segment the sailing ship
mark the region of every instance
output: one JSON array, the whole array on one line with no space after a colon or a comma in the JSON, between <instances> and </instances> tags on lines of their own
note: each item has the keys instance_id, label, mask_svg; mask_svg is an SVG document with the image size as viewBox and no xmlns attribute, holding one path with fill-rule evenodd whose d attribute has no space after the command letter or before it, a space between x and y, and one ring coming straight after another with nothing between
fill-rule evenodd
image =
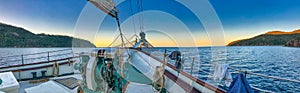
<instances>
[{"instance_id":1,"label":"sailing ship","mask_svg":"<svg viewBox=\"0 0 300 93\"><path fill-rule=\"evenodd\" d=\"M136 36L136 40L132 45L132 42L125 38L121 29L117 10L114 3L109 0L87 0L108 15L116 19L119 30L119 37L121 37L121 43L119 47L115 47L100 49L95 49L89 52L84 52L68 57L53 59L50 57L54 57L72 54L72 49L45 52L32 54L9 56L7 56L12 58L21 57L20 59L12 60L13 61L21 61L21 64L12 65L8 65L4 67L0 67L0 93L25 93L73 93L187 93L185 92L194 93L225 93L225 90L214 85L199 79L183 71L183 63L181 51L173 51L169 54L167 54L166 49L163 55L163 60L144 50L153 49L154 46L149 43L146 38L146 33L142 31ZM228 68L237 71L264 77L300 83L300 81L270 76ZM26 63L25 60L44 59L46 60L40 62ZM25 58L25 56L29 56L31 55L44 55L34 58ZM252 87L254 89L263 92L271 92L264 90L258 88ZM175 65L168 63L167 59L175 61ZM126 44L130 44L131 46L126 46ZM57 52L62 54L54 54ZM67 53L63 51L68 51Z\"/></svg>"},{"instance_id":2,"label":"sailing ship","mask_svg":"<svg viewBox=\"0 0 300 93\"><path fill-rule=\"evenodd\" d=\"M129 93L135 93L139 92L148 93L154 93L158 92L165 93L169 92L174 93L180 93L189 92L198 93L202 92L211 93L215 92L220 93L224 93L225 91L210 84L200 80L192 76L181 70L182 67L181 54L178 50L171 53L170 58L176 61L176 66L171 65L164 60L158 58L143 50L149 48L153 48L153 46L148 42L146 38L146 34L142 31L140 32L136 42L131 46L127 47L125 41L126 39L128 44L132 42L124 37L120 24L118 16L118 11L115 7L114 3L109 0L88 0L98 8L106 13L112 17L116 19L119 30L119 34L122 43L118 49L114 51L113 58L107 56L106 49L95 50L91 55L87 54L81 59L90 59L88 60L82 61L81 70L83 74L84 81L80 86L83 92L91 93L96 92L114 92L118 93L122 92ZM168 54L164 54L166 59L167 55Z\"/></svg>"},{"instance_id":3,"label":"sailing ship","mask_svg":"<svg viewBox=\"0 0 300 93\"><path fill-rule=\"evenodd\" d=\"M129 41L123 34L118 16L118 11L115 6L113 2L109 0L87 0L90 2L96 6L96 7L112 17L116 19L117 24L119 31L119 37L121 37L121 43L119 47L112 53L107 53L105 49L94 50L92 54L86 54L84 59L91 59L88 61L82 61L81 65L82 64L86 64L80 67L83 74L82 73L83 82L79 85L82 92L92 93L96 92L129 93L184 93L188 92L191 93L215 93L236 92L242 92L253 93L252 88L258 92L272 92L270 91L250 86L244 76L244 75L249 74L256 75L261 77L272 78L274 79L300 83L298 80L294 80L254 73L247 71L238 70L230 67L226 67L226 71L231 70L238 71L239 75L232 81L229 87L230 89L225 91L225 90L214 85L199 79L187 73L182 70L183 66L182 58L183 58L180 51L172 51L171 54L167 54L165 49L163 60L144 50L150 49L154 49L154 46L149 43L146 38L146 33L142 31L142 27L140 27L141 33L140 31L139 36L135 34L136 38L136 41ZM170 64L166 59L175 60L175 65ZM242 82L243 86L235 85L236 82ZM132 45L127 48L126 44ZM142 10L142 7L138 8ZM225 64L224 66L229 66Z\"/></svg>"}]
</instances>

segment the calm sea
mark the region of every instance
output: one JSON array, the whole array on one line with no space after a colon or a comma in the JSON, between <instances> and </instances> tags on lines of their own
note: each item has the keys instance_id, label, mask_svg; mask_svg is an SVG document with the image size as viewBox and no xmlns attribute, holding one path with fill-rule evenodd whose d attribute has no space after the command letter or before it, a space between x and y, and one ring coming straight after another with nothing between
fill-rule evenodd
<instances>
[{"instance_id":1,"label":"calm sea","mask_svg":"<svg viewBox=\"0 0 300 93\"><path fill-rule=\"evenodd\" d=\"M154 55L160 58L164 58L162 55L166 49L168 54L172 51L178 50L182 51L184 59L184 71L191 73L192 59L195 58L194 65L192 72L192 75L206 81L210 82L219 86L225 89L224 82L217 83L210 80L211 76L210 77L209 73L213 73L213 68L214 64L224 63L229 64L231 68L239 69L261 74L297 80L300 80L300 48L285 47L277 46L245 46L241 47L208 47L190 48L186 47L180 48L157 48L145 50L150 52ZM300 84L292 82L282 80L278 80L247 74L246 77L249 83L253 86L258 88L275 92L300 92ZM66 49L67 48L0 48L0 58L4 56L13 55L28 54L49 51L55 50ZM235 77L237 71L229 70L233 73L233 77ZM173 64L175 62L171 61L169 62Z\"/></svg>"}]
</instances>

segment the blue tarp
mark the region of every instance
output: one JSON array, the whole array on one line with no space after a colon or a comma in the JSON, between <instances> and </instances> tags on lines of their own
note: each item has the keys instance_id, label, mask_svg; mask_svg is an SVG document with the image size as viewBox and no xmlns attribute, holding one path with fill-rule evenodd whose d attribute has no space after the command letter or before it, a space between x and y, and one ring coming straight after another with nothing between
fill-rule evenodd
<instances>
[{"instance_id":1,"label":"blue tarp","mask_svg":"<svg viewBox=\"0 0 300 93\"><path fill-rule=\"evenodd\" d=\"M231 93L254 93L251 87L242 73L240 73L240 75L239 73L235 79L234 79L230 85L228 91L226 92Z\"/></svg>"}]
</instances>

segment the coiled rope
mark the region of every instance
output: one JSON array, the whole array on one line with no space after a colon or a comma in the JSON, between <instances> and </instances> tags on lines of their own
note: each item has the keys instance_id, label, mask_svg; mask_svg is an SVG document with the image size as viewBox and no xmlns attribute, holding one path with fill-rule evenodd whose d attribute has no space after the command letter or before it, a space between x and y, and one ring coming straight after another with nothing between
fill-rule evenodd
<instances>
[{"instance_id":1,"label":"coiled rope","mask_svg":"<svg viewBox=\"0 0 300 93\"><path fill-rule=\"evenodd\" d=\"M155 70L155 73L153 77L153 83L152 81L153 90L158 93L160 93L164 87L165 83L164 72L164 67L162 66L157 66Z\"/></svg>"},{"instance_id":2,"label":"coiled rope","mask_svg":"<svg viewBox=\"0 0 300 93\"><path fill-rule=\"evenodd\" d=\"M52 71L52 75L56 77L59 76L59 66L58 62L54 62L53 65Z\"/></svg>"}]
</instances>

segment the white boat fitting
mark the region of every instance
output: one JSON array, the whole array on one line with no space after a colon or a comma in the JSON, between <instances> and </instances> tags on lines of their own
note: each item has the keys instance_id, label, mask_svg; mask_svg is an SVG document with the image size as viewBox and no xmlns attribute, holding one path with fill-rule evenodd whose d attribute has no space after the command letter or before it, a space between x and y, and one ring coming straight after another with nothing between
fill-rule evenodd
<instances>
[{"instance_id":1,"label":"white boat fitting","mask_svg":"<svg viewBox=\"0 0 300 93\"><path fill-rule=\"evenodd\" d=\"M19 85L19 84L14 76L12 72L2 72L4 73L0 73L0 80L1 78L0 87L0 91L8 93L18 93Z\"/></svg>"}]
</instances>

